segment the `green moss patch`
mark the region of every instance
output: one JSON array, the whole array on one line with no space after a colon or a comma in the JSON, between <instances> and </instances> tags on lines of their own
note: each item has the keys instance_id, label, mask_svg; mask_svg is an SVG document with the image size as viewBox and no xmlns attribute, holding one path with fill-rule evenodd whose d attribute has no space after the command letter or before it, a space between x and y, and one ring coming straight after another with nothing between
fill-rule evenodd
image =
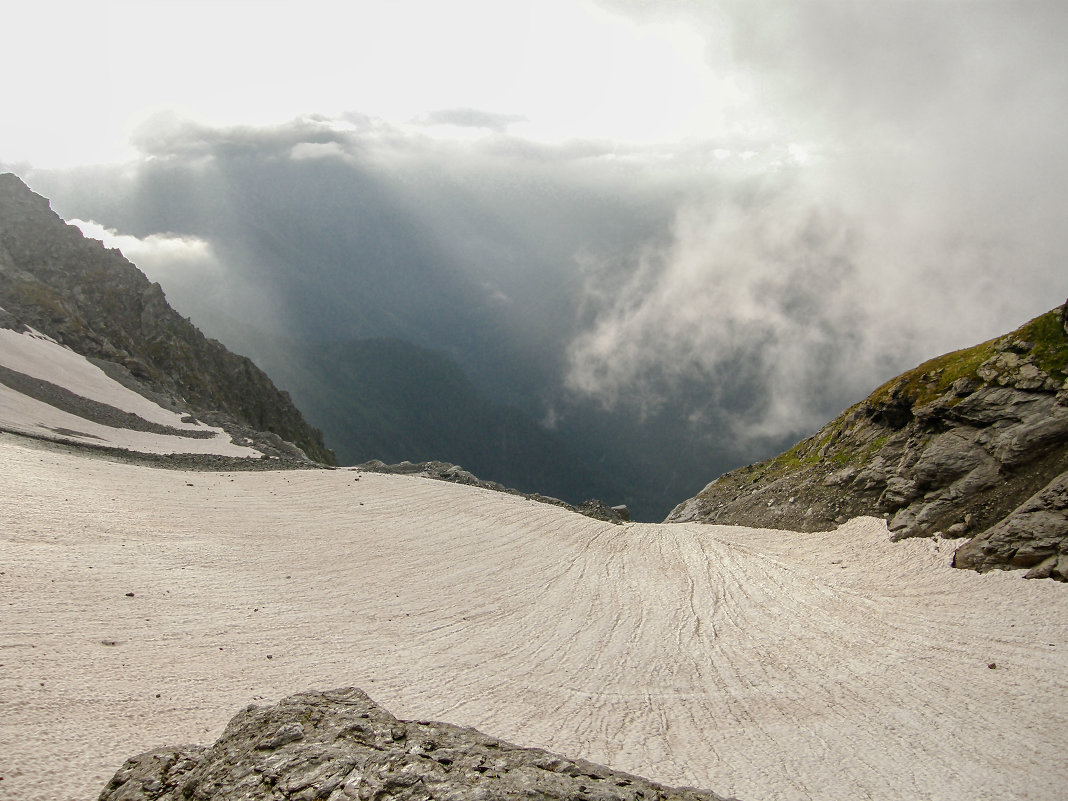
<instances>
[{"instance_id":1,"label":"green moss patch","mask_svg":"<svg viewBox=\"0 0 1068 801\"><path fill-rule=\"evenodd\" d=\"M1030 356L1035 365L1057 380L1063 381L1068 375L1068 335L1063 328L1060 318L1060 310L1054 310L1033 320L1022 327L1015 334L1016 338L1035 343Z\"/></svg>"},{"instance_id":2,"label":"green moss patch","mask_svg":"<svg viewBox=\"0 0 1068 801\"><path fill-rule=\"evenodd\" d=\"M886 404L895 393L914 406L922 406L935 400L948 392L953 383L962 378L980 380L977 373L979 366L995 355L997 344L1007 339L1034 343L1030 356L1035 365L1056 379L1064 381L1068 372L1068 336L1063 329L1058 308L1036 318L1010 334L983 343L973 347L952 352L932 359L886 383L874 391L868 400L871 405Z\"/></svg>"}]
</instances>

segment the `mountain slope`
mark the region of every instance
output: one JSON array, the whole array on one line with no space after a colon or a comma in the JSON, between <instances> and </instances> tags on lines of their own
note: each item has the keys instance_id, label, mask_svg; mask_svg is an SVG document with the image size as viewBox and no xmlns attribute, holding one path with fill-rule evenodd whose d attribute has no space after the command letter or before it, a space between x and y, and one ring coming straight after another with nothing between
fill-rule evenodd
<instances>
[{"instance_id":1,"label":"mountain slope","mask_svg":"<svg viewBox=\"0 0 1068 801\"><path fill-rule=\"evenodd\" d=\"M228 418L259 431L270 432L300 447L310 459L333 464L334 456L324 445L321 434L307 424L286 393L282 392L248 359L231 353L219 342L210 340L169 306L159 285L152 283L116 250L109 250L64 223L50 208L47 200L33 193L13 174L0 174L0 301L7 327L32 326L82 355L99 360L102 368L124 383L180 399L199 415L219 423Z\"/></svg>"},{"instance_id":2,"label":"mountain slope","mask_svg":"<svg viewBox=\"0 0 1068 801\"><path fill-rule=\"evenodd\" d=\"M975 537L958 551L956 566L985 570L993 568L1034 568L1032 575L1068 579L1068 380L1068 335L1064 310L1058 308L997 339L934 359L890 381L819 431L780 456L725 474L670 513L669 523L689 520L813 531L828 529L850 517L878 512L888 519L893 539L922 536Z\"/></svg>"}]
</instances>

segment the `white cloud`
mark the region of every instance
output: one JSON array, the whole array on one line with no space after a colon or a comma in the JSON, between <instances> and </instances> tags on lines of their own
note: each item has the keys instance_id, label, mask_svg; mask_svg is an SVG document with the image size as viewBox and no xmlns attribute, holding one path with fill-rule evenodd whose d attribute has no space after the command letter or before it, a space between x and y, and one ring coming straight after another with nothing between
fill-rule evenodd
<instances>
[{"instance_id":1,"label":"white cloud","mask_svg":"<svg viewBox=\"0 0 1068 801\"><path fill-rule=\"evenodd\" d=\"M839 387L855 383L844 372L858 369L854 352L866 345L862 310L855 305L859 281L854 260L856 244L848 222L838 214L807 205L794 190L777 187L749 198L716 199L687 206L678 213L669 244L645 250L629 267L586 260L586 297L593 324L571 344L568 384L573 390L597 398L609 406L638 399L652 410L689 380L709 381L710 393L718 386L732 389L757 382L765 401L737 423L751 434L778 434L812 425L825 410L820 405L823 384Z\"/></svg>"},{"instance_id":2,"label":"white cloud","mask_svg":"<svg viewBox=\"0 0 1068 801\"><path fill-rule=\"evenodd\" d=\"M689 25L673 20L642 22L605 10L589 0L541 0L534 2L403 0L356 0L342 4L320 0L267 0L257 3L223 0L212 2L117 0L94 4L61 0L47 5L24 3L5 13L5 30L12 32L0 53L4 74L20 76L6 88L0 159L53 167L133 158L129 137L147 118L168 111L210 126L274 125L307 113L338 117L353 109L399 124L445 109L481 109L490 114L525 118L516 131L542 142L591 137L641 142L702 138L723 128L724 107L741 99L732 82L714 74L704 60L706 40Z\"/></svg>"},{"instance_id":3,"label":"white cloud","mask_svg":"<svg viewBox=\"0 0 1068 801\"><path fill-rule=\"evenodd\" d=\"M323 143L311 142L299 142L290 149L290 157L294 160L299 160L343 157L347 154L340 143L332 141Z\"/></svg>"},{"instance_id":4,"label":"white cloud","mask_svg":"<svg viewBox=\"0 0 1068 801\"><path fill-rule=\"evenodd\" d=\"M844 4L826 0L771 3L604 0L640 19L686 19L710 41L728 41L707 58L746 89L735 140L717 141L709 152L718 164L719 194L682 196L670 239L619 259L586 254L586 328L571 344L569 386L610 404L631 398L653 407L694 374L709 374L717 386L757 389L751 409L734 410L734 432L745 437L808 430L891 375L928 357L990 338L1058 304L1065 293L1063 262L1068 236L1055 211L1064 208L1068 158L1057 134L1068 120L1067 70L1058 54L1068 30L1068 5L1028 4L1027 14L1012 4Z\"/></svg>"},{"instance_id":5,"label":"white cloud","mask_svg":"<svg viewBox=\"0 0 1068 801\"><path fill-rule=\"evenodd\" d=\"M731 424L731 436L742 442L807 433L896 373L940 353L974 344L1022 323L1060 302L1047 242L1030 240L1028 223L1016 233L971 228L978 221L966 214L956 220L943 212L934 223L923 214L893 214L879 201L842 207L835 201L848 185L798 168L730 186L702 202L692 199L680 207L668 241L619 258L598 258L589 252L583 256L585 329L569 345L567 387L611 407L622 405L653 412L693 384L707 383L707 395L688 410L701 419L703 408L719 410L719 418ZM751 400L733 407L728 396L742 393Z\"/></svg>"},{"instance_id":6,"label":"white cloud","mask_svg":"<svg viewBox=\"0 0 1068 801\"><path fill-rule=\"evenodd\" d=\"M117 249L151 279L165 284L179 276L184 282L221 276L221 269L216 255L210 243L200 237L162 233L152 234L143 238L119 232L90 220L75 219L68 222L79 228L86 237L99 240L107 247Z\"/></svg>"}]
</instances>

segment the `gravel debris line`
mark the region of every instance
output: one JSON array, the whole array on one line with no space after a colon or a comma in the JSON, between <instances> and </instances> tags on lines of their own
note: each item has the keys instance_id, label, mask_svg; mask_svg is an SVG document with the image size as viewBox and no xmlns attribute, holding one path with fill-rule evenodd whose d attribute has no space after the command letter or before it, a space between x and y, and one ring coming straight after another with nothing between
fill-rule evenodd
<instances>
[{"instance_id":1,"label":"gravel debris line","mask_svg":"<svg viewBox=\"0 0 1068 801\"><path fill-rule=\"evenodd\" d=\"M261 457L236 457L213 454L190 454L182 453L158 454L135 451L124 448L58 439L23 431L16 431L0 425L0 442L7 440L24 446L69 453L75 453L81 456L162 469L204 472L308 470L333 470L337 468L310 461L283 456Z\"/></svg>"},{"instance_id":2,"label":"gravel debris line","mask_svg":"<svg viewBox=\"0 0 1068 801\"><path fill-rule=\"evenodd\" d=\"M149 433L168 435L194 439L212 439L218 432L206 430L194 430L182 429L149 421L132 412L124 411L114 406L87 398L58 385L0 365L0 382L18 392L68 413L101 425Z\"/></svg>"}]
</instances>

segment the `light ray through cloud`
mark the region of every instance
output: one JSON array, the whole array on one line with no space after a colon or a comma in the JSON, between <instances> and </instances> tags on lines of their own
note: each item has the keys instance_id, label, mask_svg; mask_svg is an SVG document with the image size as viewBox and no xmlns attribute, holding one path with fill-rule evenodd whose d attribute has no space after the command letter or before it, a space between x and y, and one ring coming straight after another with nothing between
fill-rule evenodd
<instances>
[{"instance_id":1,"label":"light ray through cloud","mask_svg":"<svg viewBox=\"0 0 1068 801\"><path fill-rule=\"evenodd\" d=\"M1068 4L1035 2L842 4L833 0L673 0L382 2L112 2L71 5L68 25L49 41L50 22L63 6L22 4L6 18L20 31L0 53L0 69L20 76L7 94L0 161L52 200L57 211L131 236L122 245L194 320L229 318L299 338L394 336L448 352L485 393L549 423L622 472L640 463L654 478L689 473L698 487L714 474L805 434L882 381L927 357L997 335L1064 301L1068 159L1061 136L1068 122ZM210 274L216 294L197 291Z\"/></svg>"}]
</instances>

